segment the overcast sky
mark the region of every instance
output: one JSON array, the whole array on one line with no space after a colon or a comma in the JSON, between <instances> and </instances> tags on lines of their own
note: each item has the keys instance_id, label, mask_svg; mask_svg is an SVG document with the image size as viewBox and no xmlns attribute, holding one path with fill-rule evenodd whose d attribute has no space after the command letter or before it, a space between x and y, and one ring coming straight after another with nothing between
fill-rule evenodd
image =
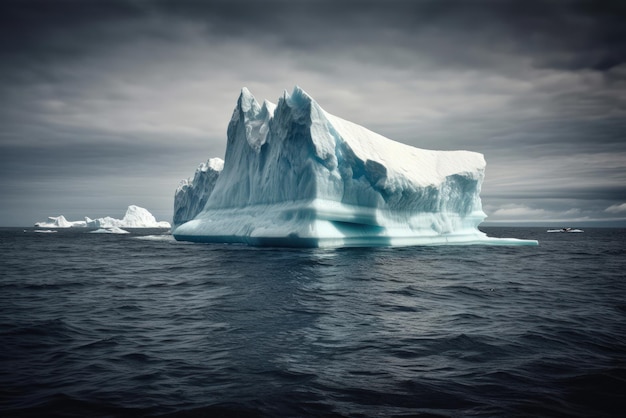
<instances>
[{"instance_id":1,"label":"overcast sky","mask_svg":"<svg viewBox=\"0 0 626 418\"><path fill-rule=\"evenodd\" d=\"M481 198L489 221L538 221L563 227L578 221L610 220L626 222L626 3L622 1L372 1L316 0L262 1L258 0L190 1L55 1L3 0L0 4L0 225L27 226L60 213L72 220L105 216L122 217L128 204L146 207L160 220L171 220L174 191L181 179L191 176L200 162L224 155L227 126L241 88L247 86L258 100L277 101L283 92L299 85L327 111L403 143L429 149L464 149L484 153L488 165Z\"/></svg>"}]
</instances>

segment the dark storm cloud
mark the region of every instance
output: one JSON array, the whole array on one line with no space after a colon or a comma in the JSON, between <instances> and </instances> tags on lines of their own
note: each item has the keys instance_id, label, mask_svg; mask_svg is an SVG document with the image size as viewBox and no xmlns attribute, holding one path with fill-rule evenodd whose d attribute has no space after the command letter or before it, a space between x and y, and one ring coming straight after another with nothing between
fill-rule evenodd
<instances>
[{"instance_id":1,"label":"dark storm cloud","mask_svg":"<svg viewBox=\"0 0 626 418\"><path fill-rule=\"evenodd\" d=\"M142 13L129 2L121 1L35 1L27 0L21 1L9 0L2 3L0 18L0 53L3 58L4 67L20 64L20 59L30 58L44 66L48 59L56 59L75 58L99 46L98 42L106 42L108 39L98 34L94 27L111 24L115 25L126 20L141 17Z\"/></svg>"},{"instance_id":2,"label":"dark storm cloud","mask_svg":"<svg viewBox=\"0 0 626 418\"><path fill-rule=\"evenodd\" d=\"M205 35L221 38L244 39L248 42L277 44L298 53L303 67L319 69L333 75L348 58L361 65L403 68L419 77L422 70L489 71L524 79L519 63L527 59L535 69L597 72L602 79L583 79L575 81L581 87L575 90L558 84L538 87L536 91L515 98L520 108L543 106L547 121L539 118L525 125L530 137L519 146L532 146L533 141L542 145L541 153L559 153L561 148L560 143L547 140L546 135L558 135L585 148L591 148L599 143L615 146L623 141L616 133L625 128L623 114L626 110L626 101L623 94L626 72L612 70L626 62L626 4L621 2L571 1L419 1L289 1L250 2L240 1L187 2L151 1L149 9L153 16L173 16L204 25ZM356 78L362 70L357 64L354 73ZM542 97L549 89L555 89L548 97ZM590 118L597 118L593 123L583 123Z\"/></svg>"},{"instance_id":3,"label":"dark storm cloud","mask_svg":"<svg viewBox=\"0 0 626 418\"><path fill-rule=\"evenodd\" d=\"M420 1L326 0L296 1L245 1L237 0L189 1L8 1L3 3L1 46L4 53L28 54L35 51L46 54L72 55L99 47L97 42L123 42L127 33L123 27L149 19L181 19L203 25L207 35L222 38L241 38L253 43L270 39L295 49L330 49L343 53L337 46L347 48L361 44L376 46L384 45L429 52L430 57L445 63L480 67L493 64L487 57L493 52L528 55L538 67L607 70L626 61L626 29L623 24L626 8L623 2L571 1L564 0L542 1L478 1L446 0ZM172 37L167 20L159 27L146 29L145 36ZM106 35L101 29L110 29Z\"/></svg>"},{"instance_id":4,"label":"dark storm cloud","mask_svg":"<svg viewBox=\"0 0 626 418\"><path fill-rule=\"evenodd\" d=\"M488 173L484 189L487 199L528 203L553 196L606 200L607 206L622 203L623 191L617 184L626 180L619 158L626 155L623 133L626 128L626 3L605 1L381 1L365 0L219 1L53 1L11 0L0 3L0 191L19 199L19 180L44 194L46 180L72 183L72 177L88 179L112 191L125 182L140 182L153 169L154 183L166 184L164 192L148 184L140 189L163 195L158 205L171 207L171 192L180 178L190 175L198 162L223 153L225 130L239 88L245 85L260 99L276 100L281 90L300 83L325 109L395 139L424 148L476 150L487 155ZM528 214L548 215L529 206ZM509 213L522 213L517 207Z\"/></svg>"},{"instance_id":5,"label":"dark storm cloud","mask_svg":"<svg viewBox=\"0 0 626 418\"><path fill-rule=\"evenodd\" d=\"M182 2L162 1L152 3L153 11L164 15L173 13L188 19L206 21L212 31L222 36L247 36L261 33L280 35L281 41L299 48L323 48L333 41L347 46L364 43L386 44L390 41L409 49L427 50L441 61L477 66L485 65L479 60L485 56L485 46L492 50L508 53L523 53L532 57L536 65L555 68L608 70L626 60L626 29L623 24L626 8L623 2L571 1L564 0L544 1L466 1L462 0L404 1L341 0L252 2L223 0L208 2ZM479 58L471 56L472 52L479 52ZM450 54L450 48L459 54Z\"/></svg>"},{"instance_id":6,"label":"dark storm cloud","mask_svg":"<svg viewBox=\"0 0 626 418\"><path fill-rule=\"evenodd\" d=\"M297 1L245 1L235 0L213 1L26 1L4 1L0 29L0 53L3 59L2 73L18 83L38 79L54 81L68 75L55 73L44 67L65 60L91 56L103 49L119 47L142 38L170 42L173 49L186 40L186 33L178 31L178 25L185 23L196 25L198 37L204 37L207 42L240 41L263 47L286 49L298 54L304 66L322 65L328 60L327 70L338 71L332 60L345 61L346 57L362 64L410 68L423 65L428 68L495 69L507 73L520 72L518 61L511 57L528 58L536 68L607 71L626 61L626 30L623 24L626 13L624 2L567 1L402 1L335 0Z\"/></svg>"}]
</instances>

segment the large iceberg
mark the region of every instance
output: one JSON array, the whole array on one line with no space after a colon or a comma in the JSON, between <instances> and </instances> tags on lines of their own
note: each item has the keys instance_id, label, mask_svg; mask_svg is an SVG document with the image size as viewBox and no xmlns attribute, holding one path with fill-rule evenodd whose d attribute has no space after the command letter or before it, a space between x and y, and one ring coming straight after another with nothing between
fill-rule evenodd
<instances>
[{"instance_id":1,"label":"large iceberg","mask_svg":"<svg viewBox=\"0 0 626 418\"><path fill-rule=\"evenodd\" d=\"M135 205L129 205L123 219L118 219L107 216L108 217L93 219L86 217L81 221L69 221L62 215L55 217L49 217L47 221L34 223L36 227L59 228L84 227L89 228L101 228L105 229L120 228L171 228L170 223L165 221L157 221L155 217L146 209Z\"/></svg>"},{"instance_id":2,"label":"large iceberg","mask_svg":"<svg viewBox=\"0 0 626 418\"><path fill-rule=\"evenodd\" d=\"M466 151L434 151L420 149L390 140L363 127L327 113L302 89L296 86L291 94L285 92L276 105L266 101L261 106L246 88L242 90L228 127L225 160L212 159L198 168L193 178L182 182L175 195L173 235L176 239L199 242L239 242L256 245L315 247L435 245L440 244L473 244L534 245L536 241L490 238L476 228L485 218L479 194L484 175L485 161L482 154Z\"/></svg>"}]
</instances>

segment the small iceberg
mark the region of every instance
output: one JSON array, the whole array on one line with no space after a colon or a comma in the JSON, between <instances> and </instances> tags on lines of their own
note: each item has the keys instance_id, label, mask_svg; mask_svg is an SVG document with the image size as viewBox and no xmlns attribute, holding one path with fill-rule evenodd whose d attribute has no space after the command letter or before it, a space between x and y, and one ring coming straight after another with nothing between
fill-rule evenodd
<instances>
[{"instance_id":1,"label":"small iceberg","mask_svg":"<svg viewBox=\"0 0 626 418\"><path fill-rule=\"evenodd\" d=\"M92 231L89 232L91 233L98 233L119 234L129 234L129 232L118 227L112 227L108 228L102 228Z\"/></svg>"},{"instance_id":2,"label":"small iceberg","mask_svg":"<svg viewBox=\"0 0 626 418\"><path fill-rule=\"evenodd\" d=\"M584 231L580 229L568 228L554 229L550 229L546 231L549 233L580 233L584 232Z\"/></svg>"},{"instance_id":3,"label":"small iceberg","mask_svg":"<svg viewBox=\"0 0 626 418\"><path fill-rule=\"evenodd\" d=\"M35 227L56 228L66 228L86 226L84 221L69 221L62 215L61 215L57 217L48 217L48 221L38 222L35 223Z\"/></svg>"}]
</instances>

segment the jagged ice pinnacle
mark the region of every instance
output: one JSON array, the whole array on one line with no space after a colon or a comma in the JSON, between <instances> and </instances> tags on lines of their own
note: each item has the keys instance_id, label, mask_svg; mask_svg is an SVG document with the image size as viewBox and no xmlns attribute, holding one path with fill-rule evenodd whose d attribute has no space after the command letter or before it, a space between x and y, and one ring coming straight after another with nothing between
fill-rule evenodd
<instances>
[{"instance_id":1,"label":"jagged ice pinnacle","mask_svg":"<svg viewBox=\"0 0 626 418\"><path fill-rule=\"evenodd\" d=\"M485 162L482 154L466 151L438 151L424 150L399 143L325 112L308 94L296 86L291 94L285 92L276 105L266 101L261 106L246 88L242 90L228 127L225 159L211 159L197 169L193 178L182 182L175 194L173 235L176 239L199 242L239 242L257 245L316 247L464 244L534 245L536 241L490 238L476 228L484 219L479 193L484 176Z\"/></svg>"}]
</instances>

